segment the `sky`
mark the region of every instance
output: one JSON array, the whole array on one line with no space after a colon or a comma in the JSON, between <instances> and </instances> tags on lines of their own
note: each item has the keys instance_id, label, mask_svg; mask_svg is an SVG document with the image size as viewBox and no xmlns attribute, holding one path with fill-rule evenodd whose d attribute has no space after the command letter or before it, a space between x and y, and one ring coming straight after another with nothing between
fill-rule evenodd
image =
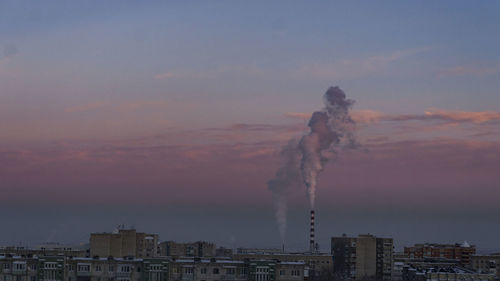
<instances>
[{"instance_id":1,"label":"sky","mask_svg":"<svg viewBox=\"0 0 500 281\"><path fill-rule=\"evenodd\" d=\"M4 1L0 3L0 245L34 245L46 242L76 243L87 242L91 231L112 231L118 223L133 226L142 231L159 233L161 239L182 241L209 240L224 246L280 247L281 241L273 210L273 198L266 185L281 165L279 153L284 145L308 132L307 121L313 112L323 107L322 96L330 86L339 86L355 103L351 111L360 148L340 151L321 173L317 190L316 230L321 249L328 252L332 235L369 233L394 238L397 247L423 242L470 242L483 252L500 251L498 218L500 214L500 41L500 4L496 1L376 1L319 1L314 3L299 1L53 1ZM299 250L308 248L308 205L305 187L297 187L288 194L288 229L285 243L289 249Z\"/></svg>"}]
</instances>

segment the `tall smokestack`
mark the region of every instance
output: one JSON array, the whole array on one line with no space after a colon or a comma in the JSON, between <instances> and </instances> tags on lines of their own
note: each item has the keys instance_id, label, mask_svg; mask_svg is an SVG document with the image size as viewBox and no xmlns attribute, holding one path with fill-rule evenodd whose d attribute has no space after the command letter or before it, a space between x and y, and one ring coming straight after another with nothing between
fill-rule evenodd
<instances>
[{"instance_id":1,"label":"tall smokestack","mask_svg":"<svg viewBox=\"0 0 500 281\"><path fill-rule=\"evenodd\" d=\"M310 251L311 253L315 252L315 231L314 229L315 225L314 220L315 212L316 211L312 210L310 212Z\"/></svg>"}]
</instances>

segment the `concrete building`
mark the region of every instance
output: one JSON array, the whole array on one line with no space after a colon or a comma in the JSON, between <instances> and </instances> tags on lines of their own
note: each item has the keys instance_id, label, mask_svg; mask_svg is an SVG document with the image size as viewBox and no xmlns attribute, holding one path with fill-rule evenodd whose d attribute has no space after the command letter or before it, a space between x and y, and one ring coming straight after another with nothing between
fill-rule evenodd
<instances>
[{"instance_id":1,"label":"concrete building","mask_svg":"<svg viewBox=\"0 0 500 281\"><path fill-rule=\"evenodd\" d=\"M143 263L142 259L131 258L71 258L67 257L65 261L65 277L64 281L137 281L141 280L142 274Z\"/></svg>"},{"instance_id":2,"label":"concrete building","mask_svg":"<svg viewBox=\"0 0 500 281\"><path fill-rule=\"evenodd\" d=\"M444 280L448 281L481 280L487 280L491 281L495 280L495 276L492 274L483 274L475 272L475 271L458 266L448 267L444 268L440 267L425 268L421 268L410 266L405 266L403 270L403 281L433 281Z\"/></svg>"},{"instance_id":3,"label":"concrete building","mask_svg":"<svg viewBox=\"0 0 500 281\"><path fill-rule=\"evenodd\" d=\"M17 257L0 256L0 280L5 281L188 281L302 281L309 275L304 262L286 262L263 260L247 260L188 258L177 259L173 258L153 258L141 259L129 257L125 258L99 257L90 258L74 257Z\"/></svg>"},{"instance_id":4,"label":"concrete building","mask_svg":"<svg viewBox=\"0 0 500 281\"><path fill-rule=\"evenodd\" d=\"M392 280L393 264L393 251L394 247L392 238L378 238L372 235L367 234L356 237L348 237L344 235L341 237L333 237L331 241L331 251L333 258L333 270L335 274L347 280L356 280L371 279L384 281L388 281Z\"/></svg>"},{"instance_id":5,"label":"concrete building","mask_svg":"<svg viewBox=\"0 0 500 281\"><path fill-rule=\"evenodd\" d=\"M497 277L500 278L500 253L496 253L498 254L486 255L475 255L471 256L471 260L470 264L471 268L478 272L478 273L493 274Z\"/></svg>"},{"instance_id":6,"label":"concrete building","mask_svg":"<svg viewBox=\"0 0 500 281\"><path fill-rule=\"evenodd\" d=\"M218 247L216 250L216 257L232 257L233 255L233 250L229 248L222 247Z\"/></svg>"},{"instance_id":7,"label":"concrete building","mask_svg":"<svg viewBox=\"0 0 500 281\"><path fill-rule=\"evenodd\" d=\"M255 261L264 260L284 263L303 263L307 267L307 271L305 274L310 278L317 276L322 272L333 272L333 260L331 255L327 254L323 254L317 253L313 254L309 253L281 253L277 254L255 253L247 253L245 254L234 254L233 257L234 260L248 261Z\"/></svg>"},{"instance_id":8,"label":"concrete building","mask_svg":"<svg viewBox=\"0 0 500 281\"><path fill-rule=\"evenodd\" d=\"M273 248L237 248L236 251L237 254L250 254L254 253L265 254L280 254L284 253L283 249Z\"/></svg>"},{"instance_id":9,"label":"concrete building","mask_svg":"<svg viewBox=\"0 0 500 281\"><path fill-rule=\"evenodd\" d=\"M471 245L466 242L459 244L432 244L428 243L422 244L416 244L411 247L404 247L404 253L410 258L419 258L430 257L439 258L454 259L463 264L461 265L467 266L470 264L471 256L475 254L476 250L475 246Z\"/></svg>"},{"instance_id":10,"label":"concrete building","mask_svg":"<svg viewBox=\"0 0 500 281\"><path fill-rule=\"evenodd\" d=\"M166 241L159 244L159 250L160 256L181 257L216 257L216 244L202 241L200 241L189 243L178 243L174 241Z\"/></svg>"},{"instance_id":11,"label":"concrete building","mask_svg":"<svg viewBox=\"0 0 500 281\"><path fill-rule=\"evenodd\" d=\"M127 257L148 258L157 256L158 234L150 234L137 232L135 229L119 229L112 233L91 233L90 238L90 257Z\"/></svg>"},{"instance_id":12,"label":"concrete building","mask_svg":"<svg viewBox=\"0 0 500 281\"><path fill-rule=\"evenodd\" d=\"M48 249L43 247L41 248L34 248L36 249L21 247L8 246L6 247L0 247L0 256L8 256L6 255L13 256L65 256L84 257L89 256L89 251L86 249L76 249L69 247L56 247Z\"/></svg>"},{"instance_id":13,"label":"concrete building","mask_svg":"<svg viewBox=\"0 0 500 281\"><path fill-rule=\"evenodd\" d=\"M0 280L5 281L34 281L38 280L39 269L39 262L37 258L29 257L14 256L6 255L8 256L2 255L4 256L0 256Z\"/></svg>"}]
</instances>

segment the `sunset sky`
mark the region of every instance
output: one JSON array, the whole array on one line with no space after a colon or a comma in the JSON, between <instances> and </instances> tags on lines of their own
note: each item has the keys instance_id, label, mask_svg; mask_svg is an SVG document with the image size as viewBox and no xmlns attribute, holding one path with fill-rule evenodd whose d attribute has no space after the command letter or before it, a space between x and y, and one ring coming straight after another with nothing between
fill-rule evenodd
<instances>
[{"instance_id":1,"label":"sunset sky","mask_svg":"<svg viewBox=\"0 0 500 281\"><path fill-rule=\"evenodd\" d=\"M500 17L499 1L370 1L362 2L244 1L146 1L0 1L0 226L0 245L52 242L75 243L88 241L90 231L111 231L118 224L132 225L140 230L159 233L161 239L182 241L209 240L225 246L280 247L280 240L267 181L272 178L280 164L279 149L289 141L308 132L307 122L313 111L323 108L322 96L330 86L338 86L355 102L352 113L360 146L357 150L339 151L336 161L330 162L320 176L317 197L317 236L322 250L328 251L330 236L365 233L394 238L397 247L419 242L467 242L478 245L479 251L500 251ZM308 206L305 188L297 188L290 194L287 244L294 249L306 249L308 241Z\"/></svg>"}]
</instances>

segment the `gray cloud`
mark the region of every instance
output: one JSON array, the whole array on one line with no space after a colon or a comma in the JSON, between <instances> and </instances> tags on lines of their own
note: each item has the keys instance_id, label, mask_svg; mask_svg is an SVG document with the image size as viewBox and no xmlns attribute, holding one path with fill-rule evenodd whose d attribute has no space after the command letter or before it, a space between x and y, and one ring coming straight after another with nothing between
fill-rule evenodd
<instances>
[{"instance_id":1,"label":"gray cloud","mask_svg":"<svg viewBox=\"0 0 500 281\"><path fill-rule=\"evenodd\" d=\"M18 53L18 49L16 45L12 43L8 43L4 45L3 52L3 57L8 58L6 57L11 57L17 54Z\"/></svg>"}]
</instances>

